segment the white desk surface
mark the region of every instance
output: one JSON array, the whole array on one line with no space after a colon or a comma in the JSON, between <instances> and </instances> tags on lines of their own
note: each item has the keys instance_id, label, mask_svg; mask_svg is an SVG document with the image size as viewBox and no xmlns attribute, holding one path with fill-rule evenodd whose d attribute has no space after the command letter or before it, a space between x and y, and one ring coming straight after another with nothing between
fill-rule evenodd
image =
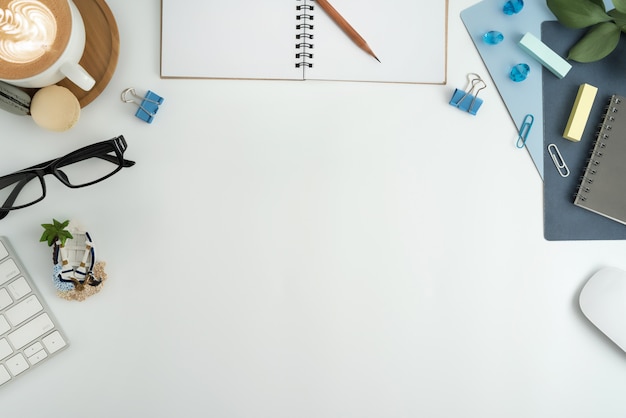
<instances>
[{"instance_id":1,"label":"white desk surface","mask_svg":"<svg viewBox=\"0 0 626 418\"><path fill-rule=\"evenodd\" d=\"M124 134L129 144L126 157L138 163L100 184L73 191L50 178L48 198L33 207L15 212L0 222L0 234L10 237L71 340L71 349L0 390L2 417L208 417L231 418L524 417L626 417L626 356L587 321L578 309L578 293L587 279L603 265L626 269L626 242L546 242L542 230L542 183L526 151L515 148L516 131L493 84L480 94L486 102L475 117L447 105L455 87L464 87L468 71L488 75L458 15L475 0L450 0L448 86L315 82L164 80L159 79L160 3L155 0L108 0L120 29L121 52L117 71L105 92L83 111L79 125L64 134L42 131L27 118L0 113L3 174L61 155L87 144ZM89 227L110 277L102 292L81 304L56 298L51 282L51 250L39 240L42 224L53 219L78 219ZM127 87L158 92L166 100L152 126L133 117L134 107L120 102L120 92Z\"/></svg>"}]
</instances>

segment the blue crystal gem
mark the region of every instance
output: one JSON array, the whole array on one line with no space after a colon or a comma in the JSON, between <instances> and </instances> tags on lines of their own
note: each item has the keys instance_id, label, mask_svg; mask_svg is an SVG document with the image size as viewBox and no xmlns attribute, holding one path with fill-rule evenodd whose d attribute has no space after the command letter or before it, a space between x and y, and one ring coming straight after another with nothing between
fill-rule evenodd
<instances>
[{"instance_id":1,"label":"blue crystal gem","mask_svg":"<svg viewBox=\"0 0 626 418\"><path fill-rule=\"evenodd\" d=\"M492 45L496 45L503 41L504 40L504 36L501 32L497 31L489 31L483 35L483 41L487 44Z\"/></svg>"},{"instance_id":2,"label":"blue crystal gem","mask_svg":"<svg viewBox=\"0 0 626 418\"><path fill-rule=\"evenodd\" d=\"M507 15L511 15L519 13L523 8L524 4L523 0L510 0L505 3L505 4L503 8L503 12Z\"/></svg>"},{"instance_id":3,"label":"blue crystal gem","mask_svg":"<svg viewBox=\"0 0 626 418\"><path fill-rule=\"evenodd\" d=\"M525 63L521 63L516 65L511 69L509 76L510 79L515 82L519 82L524 81L527 77L530 71L530 67L526 64Z\"/></svg>"}]
</instances>

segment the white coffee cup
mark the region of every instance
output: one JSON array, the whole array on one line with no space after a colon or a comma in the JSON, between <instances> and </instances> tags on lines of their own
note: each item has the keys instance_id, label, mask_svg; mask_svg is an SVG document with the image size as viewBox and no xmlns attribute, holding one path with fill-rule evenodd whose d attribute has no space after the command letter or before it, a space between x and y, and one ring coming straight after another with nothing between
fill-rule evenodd
<instances>
[{"instance_id":1,"label":"white coffee cup","mask_svg":"<svg viewBox=\"0 0 626 418\"><path fill-rule=\"evenodd\" d=\"M38 88L55 84L66 77L83 90L89 91L95 84L95 80L79 63L84 51L86 39L85 28L80 12L71 0L0 0L0 80L19 87Z\"/></svg>"}]
</instances>

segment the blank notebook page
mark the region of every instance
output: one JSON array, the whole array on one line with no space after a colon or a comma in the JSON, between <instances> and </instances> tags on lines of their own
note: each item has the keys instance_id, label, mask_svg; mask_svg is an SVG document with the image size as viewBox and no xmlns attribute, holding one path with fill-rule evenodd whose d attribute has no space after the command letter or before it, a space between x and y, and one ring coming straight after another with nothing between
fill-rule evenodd
<instances>
[{"instance_id":1,"label":"blank notebook page","mask_svg":"<svg viewBox=\"0 0 626 418\"><path fill-rule=\"evenodd\" d=\"M235 78L302 79L302 70L295 67L295 7L292 1L278 0L256 1L231 0L217 1L177 0L162 0L162 57L161 70L162 76L197 78Z\"/></svg>"},{"instance_id":2,"label":"blank notebook page","mask_svg":"<svg viewBox=\"0 0 626 418\"><path fill-rule=\"evenodd\" d=\"M356 46L328 16L319 7L315 7L314 50L313 67L306 70L306 79L426 83L436 84L445 82L446 68L446 2L442 0L429 1L417 0L408 1L402 0L375 1L329 0L335 8L367 42L381 62L376 61L373 57Z\"/></svg>"}]
</instances>

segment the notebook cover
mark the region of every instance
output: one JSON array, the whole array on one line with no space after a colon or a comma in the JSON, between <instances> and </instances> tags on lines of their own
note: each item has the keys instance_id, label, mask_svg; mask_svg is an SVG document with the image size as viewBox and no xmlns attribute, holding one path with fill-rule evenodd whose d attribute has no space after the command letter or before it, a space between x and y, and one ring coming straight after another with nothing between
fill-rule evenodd
<instances>
[{"instance_id":1,"label":"notebook cover","mask_svg":"<svg viewBox=\"0 0 626 418\"><path fill-rule=\"evenodd\" d=\"M626 97L616 95L612 98L589 162L575 200L574 204L605 216L622 223L626 223L626 102Z\"/></svg>"},{"instance_id":2,"label":"notebook cover","mask_svg":"<svg viewBox=\"0 0 626 418\"><path fill-rule=\"evenodd\" d=\"M591 151L594 145L599 126L602 122L605 108L613 94L626 95L626 40L623 36L616 50L603 60L591 63L578 63L570 61L573 67L564 79L559 79L545 68L543 72L544 146L544 235L546 240L605 240L626 239L626 226L615 221L577 206L573 203ZM580 142L567 141L562 136L579 87L584 82L599 88L584 132ZM542 23L542 41L561 56L566 57L569 50L584 34L585 30L575 30L566 28L555 20ZM564 178L559 174L547 150L547 146L552 143L556 144L570 170L570 175Z\"/></svg>"}]
</instances>

